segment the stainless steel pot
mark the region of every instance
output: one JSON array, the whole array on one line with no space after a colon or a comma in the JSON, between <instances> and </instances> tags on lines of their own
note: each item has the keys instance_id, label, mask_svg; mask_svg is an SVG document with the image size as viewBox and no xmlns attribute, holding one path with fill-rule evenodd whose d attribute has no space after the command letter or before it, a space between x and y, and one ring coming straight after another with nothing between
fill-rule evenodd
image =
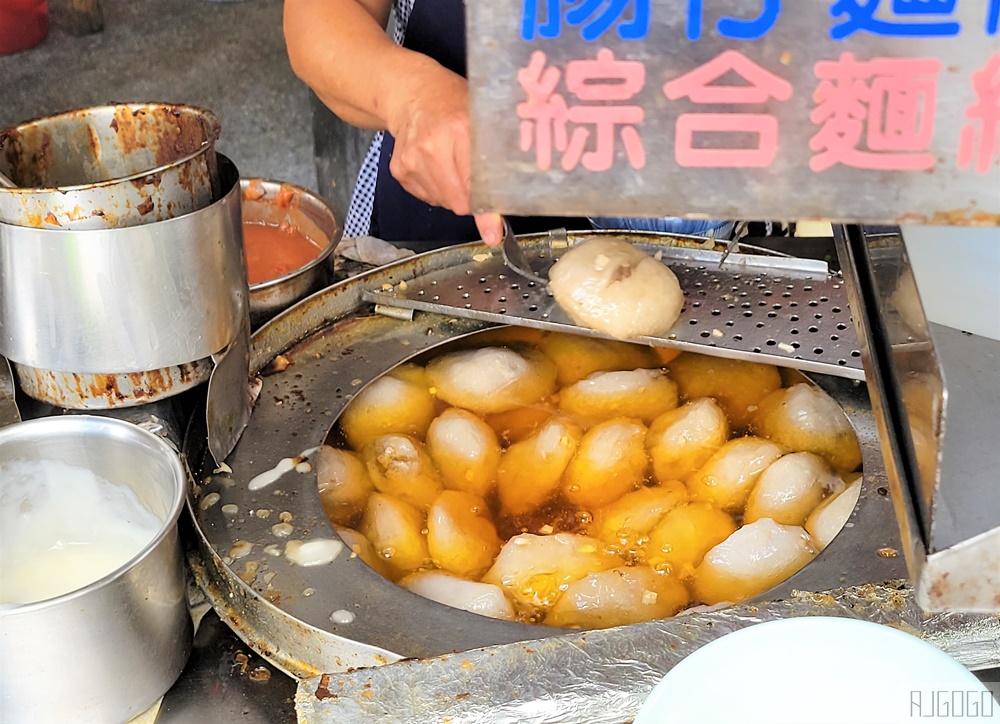
<instances>
[{"instance_id":1,"label":"stainless steel pot","mask_svg":"<svg viewBox=\"0 0 1000 724\"><path fill-rule=\"evenodd\" d=\"M133 227L105 230L32 229L0 222L0 352L13 362L39 369L80 373L113 374L154 370L204 359L228 347L246 324L248 290L242 248L239 178L235 166L220 155L220 170L226 193L222 199L201 210L176 218Z\"/></svg>"},{"instance_id":2,"label":"stainless steel pot","mask_svg":"<svg viewBox=\"0 0 1000 724\"><path fill-rule=\"evenodd\" d=\"M81 109L20 124L0 131L0 170L21 188L0 188L0 222L22 226L53 229L109 229L140 225L184 215L207 206L221 196L214 144L220 133L219 120L209 111L189 106L151 103L133 103Z\"/></svg>"},{"instance_id":3,"label":"stainless steel pot","mask_svg":"<svg viewBox=\"0 0 1000 724\"><path fill-rule=\"evenodd\" d=\"M343 224L341 214L318 196L305 188L289 183L264 179L243 179L241 183L242 195L242 221L275 225L289 223L322 248L317 257L302 267L280 277L251 285L249 291L251 326L256 328L296 302L329 284L332 280L334 250L342 238Z\"/></svg>"},{"instance_id":4,"label":"stainless steel pot","mask_svg":"<svg viewBox=\"0 0 1000 724\"><path fill-rule=\"evenodd\" d=\"M188 660L192 637L192 622L187 608L185 576L177 528L185 491L185 477L179 458L163 440L132 424L104 417L67 416L36 419L0 429L0 460L57 460L89 469L104 479L131 487L146 507L163 522L157 536L119 570L85 587L55 598L19 606L0 608L0 720L8 722L123 722L148 708L172 685Z\"/></svg>"}]
</instances>

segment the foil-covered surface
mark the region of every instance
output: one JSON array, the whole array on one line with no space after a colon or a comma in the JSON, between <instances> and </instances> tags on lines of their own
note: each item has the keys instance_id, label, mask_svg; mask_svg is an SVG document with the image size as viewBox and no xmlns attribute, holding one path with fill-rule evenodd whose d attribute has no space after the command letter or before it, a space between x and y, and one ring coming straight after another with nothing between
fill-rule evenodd
<instances>
[{"instance_id":1,"label":"foil-covered surface","mask_svg":"<svg viewBox=\"0 0 1000 724\"><path fill-rule=\"evenodd\" d=\"M373 721L414 724L621 724L632 721L647 695L671 668L700 647L728 633L763 622L802 616L829 616L860 619L884 624L917 636L939 648L972 670L1000 666L1000 616L992 614L924 613L918 607L910 584L901 581L864 585L822 593L796 591L788 600L687 614L670 619L485 648L428 659L408 660L382 667L316 677L300 681L296 697L299 724L344 724Z\"/></svg>"}]
</instances>

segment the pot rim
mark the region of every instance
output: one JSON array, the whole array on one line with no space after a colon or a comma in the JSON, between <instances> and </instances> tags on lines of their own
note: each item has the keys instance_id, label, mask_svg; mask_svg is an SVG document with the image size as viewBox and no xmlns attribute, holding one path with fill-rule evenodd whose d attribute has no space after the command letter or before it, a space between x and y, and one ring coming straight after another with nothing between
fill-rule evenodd
<instances>
[{"instance_id":1,"label":"pot rim","mask_svg":"<svg viewBox=\"0 0 1000 724\"><path fill-rule=\"evenodd\" d=\"M318 255L304 265L283 275L250 285L249 289L251 293L261 292L285 283L309 271L325 262L339 245L343 235L343 224L337 211L328 202L315 192L303 186L290 182L260 177L240 178L241 204L248 188L255 183L266 186L271 185L278 187L284 186L292 189L297 193L308 197L320 205L329 212L337 227L335 233L330 235L327 245L323 247Z\"/></svg>"},{"instance_id":2,"label":"pot rim","mask_svg":"<svg viewBox=\"0 0 1000 724\"><path fill-rule=\"evenodd\" d=\"M167 109L191 113L202 116L207 122L205 127L210 137L206 140L194 151L169 163L129 175L92 183L50 187L20 187L11 188L0 186L0 192L20 195L27 194L57 193L64 194L81 191L100 189L163 173L197 158L213 148L221 133L221 124L217 116L210 110L194 105L151 102L135 102L83 107L26 121L0 130L0 143L11 134L28 127L85 112L98 112L126 108L135 112L136 109Z\"/></svg>"},{"instance_id":3,"label":"pot rim","mask_svg":"<svg viewBox=\"0 0 1000 724\"><path fill-rule=\"evenodd\" d=\"M156 454L164 453L174 479L174 492L165 516L158 531L149 542L123 564L106 575L82 587L54 597L23 604L0 604L0 618L22 614L27 614L56 607L89 594L112 583L137 566L157 548L168 534L176 528L186 498L187 476L179 455L166 441L151 432L132 423L100 415L66 415L38 418L13 424L0 430L0 445L7 441L20 439L36 429L42 430L47 428L68 433L81 432L89 427L105 428L117 438L134 436L156 448Z\"/></svg>"}]
</instances>

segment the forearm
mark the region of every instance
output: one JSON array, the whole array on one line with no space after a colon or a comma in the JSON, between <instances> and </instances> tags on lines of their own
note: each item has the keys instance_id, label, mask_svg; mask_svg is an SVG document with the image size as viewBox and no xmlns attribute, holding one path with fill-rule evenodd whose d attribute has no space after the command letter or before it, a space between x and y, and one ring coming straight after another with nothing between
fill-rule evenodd
<instances>
[{"instance_id":1,"label":"forearm","mask_svg":"<svg viewBox=\"0 0 1000 724\"><path fill-rule=\"evenodd\" d=\"M376 130L392 129L396 118L404 111L401 106L424 86L448 71L426 56L398 47L386 34L384 28L391 0L286 0L284 6L284 31L290 60L294 71L334 113L350 124Z\"/></svg>"}]
</instances>

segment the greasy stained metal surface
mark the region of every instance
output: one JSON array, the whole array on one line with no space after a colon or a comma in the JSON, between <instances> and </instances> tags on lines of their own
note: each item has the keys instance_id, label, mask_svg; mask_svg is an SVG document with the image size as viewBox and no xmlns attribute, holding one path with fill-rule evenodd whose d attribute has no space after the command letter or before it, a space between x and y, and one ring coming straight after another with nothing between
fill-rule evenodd
<instances>
[{"instance_id":1,"label":"greasy stained metal surface","mask_svg":"<svg viewBox=\"0 0 1000 724\"><path fill-rule=\"evenodd\" d=\"M959 610L995 612L1000 611L1000 525L987 532L942 550L927 555L921 570L917 588L918 600L922 608L929 611L955 611Z\"/></svg>"},{"instance_id":2,"label":"greasy stained metal surface","mask_svg":"<svg viewBox=\"0 0 1000 724\"><path fill-rule=\"evenodd\" d=\"M212 370L212 359L207 358L190 363L151 371L115 374L90 374L42 370L24 365L15 365L18 382L23 392L33 398L64 409L99 410L142 405L169 397L194 388L208 380Z\"/></svg>"},{"instance_id":3,"label":"greasy stained metal surface","mask_svg":"<svg viewBox=\"0 0 1000 724\"><path fill-rule=\"evenodd\" d=\"M248 489L251 480L323 443L344 406L367 384L386 371L421 352L490 326L484 322L419 312L408 322L375 315L362 300L363 291L442 269L486 250L471 244L417 256L330 287L280 315L254 335L250 370L264 372L262 390L248 428L224 466L214 471L204 454L204 433L191 429L185 448L194 483L189 503L202 543L202 580L209 582L213 602L263 654L290 672L340 671L349 666L376 665L394 657L421 657L558 634L559 630L485 618L424 599L389 582L344 551L327 564L308 568L295 566L284 556L289 542L338 538L323 513L317 492L315 471L307 463L258 490ZM859 504L847 527L814 562L762 598L787 596L793 588L824 590L840 586L898 578L905 574L902 557L882 557L877 551L900 547L874 426L863 383L818 375L815 380L841 402L857 431L864 454L865 479ZM333 624L331 614L343 610L355 614L351 624ZM281 364L267 367L281 353Z\"/></svg>"},{"instance_id":4,"label":"greasy stained metal surface","mask_svg":"<svg viewBox=\"0 0 1000 724\"><path fill-rule=\"evenodd\" d=\"M521 724L625 724L631 721L652 689L669 670L702 646L726 634L766 621L817 615L868 620L906 631L934 644L967 667L978 669L1000 664L1000 621L996 617L971 614L925 615L916 604L912 589L899 582L883 585L865 585L822 593L799 590L783 601L694 614L613 629L583 632L480 650L447 654L431 660L407 661L372 670L328 674L300 682L295 702L302 724L344 724L377 720L389 724L436 724L447 721L477 724L512 721Z\"/></svg>"},{"instance_id":5,"label":"greasy stained metal surface","mask_svg":"<svg viewBox=\"0 0 1000 724\"><path fill-rule=\"evenodd\" d=\"M865 27L879 3L838 3L849 8L838 12L825 0L773 3L774 25L753 41L721 36L715 29L724 16L734 23L767 22L759 0L686 3L664 1L648 4L648 35L636 37L639 14L610 12L571 26L566 4L495 2L469 3L467 19L470 116L473 144L473 210L525 215L668 216L699 214L700 218L793 220L804 219L982 226L1000 225L996 151L975 115L990 102L983 92L997 49L997 38L984 30L985 2L896 2L893 6L930 8L962 28L959 36L937 38L855 31L838 40L830 30L849 16ZM772 124L774 157L745 168L725 152L769 147L760 128ZM874 59L908 68L912 58L931 67L890 81L866 63ZM689 121L691 152L715 150L723 157L681 166L682 124ZM906 120L885 121L880 109L904 96L912 100ZM632 164L626 153L629 132L642 147L643 162ZM544 7L558 7L567 17L543 26ZM705 30L696 41L688 40L686 23L696 21ZM893 170L899 158L929 165L913 170ZM544 76L528 67L535 52L544 55ZM542 169L537 158L547 137L551 164ZM821 61L833 66L837 80L820 80ZM960 162L963 137L970 141L971 164ZM583 152L582 162L563 166L574 146ZM581 37L607 20L599 39ZM908 147L884 145L885 133ZM884 1L878 15L893 17ZM977 170L980 153L986 156L983 173ZM811 163L819 157L822 170L812 171ZM680 80L670 94L664 85Z\"/></svg>"},{"instance_id":6,"label":"greasy stained metal surface","mask_svg":"<svg viewBox=\"0 0 1000 724\"><path fill-rule=\"evenodd\" d=\"M678 248L670 235L606 233L569 233L569 245L597 236L623 237L651 254L658 254L675 273L685 295L685 306L670 333L660 338L644 337L634 341L695 351L710 347L720 356L794 367L801 370L864 379L860 352L842 279L830 274L822 262L731 253L724 261L721 251ZM521 276L506 266L499 251L387 288L373 286L365 297L366 301L488 321L597 336L605 336L572 323L544 286ZM563 254L543 236L522 241L532 269L544 273Z\"/></svg>"},{"instance_id":7,"label":"greasy stained metal surface","mask_svg":"<svg viewBox=\"0 0 1000 724\"><path fill-rule=\"evenodd\" d=\"M33 228L112 229L166 220L204 208L220 197L221 188L214 146L220 131L219 122L211 112L195 107L164 104L124 104L80 109L28 122L0 131L0 169L22 188L0 189L0 221Z\"/></svg>"}]
</instances>

